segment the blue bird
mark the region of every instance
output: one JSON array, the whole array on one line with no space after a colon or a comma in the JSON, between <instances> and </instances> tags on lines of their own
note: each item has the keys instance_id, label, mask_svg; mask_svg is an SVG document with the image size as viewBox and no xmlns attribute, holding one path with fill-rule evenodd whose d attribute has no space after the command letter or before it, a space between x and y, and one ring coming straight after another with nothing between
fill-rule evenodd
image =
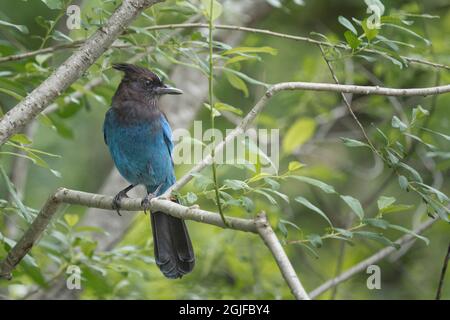
<instances>
[{"instance_id":1,"label":"blue bird","mask_svg":"<svg viewBox=\"0 0 450 320\"><path fill-rule=\"evenodd\" d=\"M116 167L122 176L131 184L120 192L114 197L114 207L120 215L120 200L127 196L127 192L138 185L145 185L148 195L143 201L143 206L148 207L151 198L161 195L176 181L172 157L173 145L171 128L164 114L160 109L158 105L159 98L165 94L182 94L181 90L165 85L157 75L147 69L124 63L114 64L113 68L124 72L124 76L112 100L112 105L106 114L103 128L104 138ZM184 221L161 212L150 213L153 234L155 261L166 278L180 278L193 270L195 259L191 241Z\"/></svg>"}]
</instances>

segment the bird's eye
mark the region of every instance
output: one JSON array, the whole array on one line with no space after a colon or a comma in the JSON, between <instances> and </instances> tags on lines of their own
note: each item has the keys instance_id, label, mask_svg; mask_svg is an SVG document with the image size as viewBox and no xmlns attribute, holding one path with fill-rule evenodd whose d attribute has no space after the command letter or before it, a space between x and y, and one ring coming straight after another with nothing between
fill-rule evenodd
<instances>
[{"instance_id":1,"label":"bird's eye","mask_svg":"<svg viewBox=\"0 0 450 320\"><path fill-rule=\"evenodd\" d=\"M145 85L149 87L151 85L151 81L150 80L146 80L145 83Z\"/></svg>"}]
</instances>

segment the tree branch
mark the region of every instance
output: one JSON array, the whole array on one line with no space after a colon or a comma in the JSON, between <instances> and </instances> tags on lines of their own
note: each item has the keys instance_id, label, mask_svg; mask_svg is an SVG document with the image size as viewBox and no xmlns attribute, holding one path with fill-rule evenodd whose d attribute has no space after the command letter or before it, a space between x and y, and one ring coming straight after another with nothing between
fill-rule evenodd
<instances>
[{"instance_id":1,"label":"tree branch","mask_svg":"<svg viewBox=\"0 0 450 320\"><path fill-rule=\"evenodd\" d=\"M319 45L347 50L351 50L351 48L344 44L333 44L329 42L317 40L307 37L287 34L264 29L260 29L242 26L218 24L213 27L217 29L237 31L261 34L269 36L298 41L306 42L312 44ZM10 61L14 61L34 56L38 54L62 50L77 46L84 41L83 40L79 40L73 43L55 46L25 53L8 56L0 58L0 63ZM208 28L208 24L204 23L181 23L177 24L169 24L152 26L145 28L148 31L171 29L205 28ZM432 67L450 70L450 66L444 64L432 62L424 59L405 56L399 56L410 63L426 65ZM383 53L377 50L364 48L362 51L377 54Z\"/></svg>"},{"instance_id":2,"label":"tree branch","mask_svg":"<svg viewBox=\"0 0 450 320\"><path fill-rule=\"evenodd\" d=\"M114 41L136 17L141 11L154 4L164 0L124 0L118 9L114 12L106 23L101 27L75 52L48 78L35 89L23 100L7 113L0 120L0 145L6 142L10 136L16 133L41 112L58 96L82 75L109 47Z\"/></svg>"},{"instance_id":3,"label":"tree branch","mask_svg":"<svg viewBox=\"0 0 450 320\"><path fill-rule=\"evenodd\" d=\"M444 281L445 276L448 265L448 263L450 259L450 244L449 244L442 268L439 280L439 282L435 300L440 300L443 287Z\"/></svg>"},{"instance_id":4,"label":"tree branch","mask_svg":"<svg viewBox=\"0 0 450 320\"><path fill-rule=\"evenodd\" d=\"M363 271L367 269L367 267L378 262L378 261L382 260L397 250L392 246L390 246L383 249L352 267L333 279L327 281L309 293L311 299L313 299L330 289L339 284L347 280L358 273ZM416 234L420 234L430 227L431 225L437 221L437 220L430 219L418 226L414 231ZM395 244L402 245L406 244L415 239L414 235L407 234L395 241Z\"/></svg>"},{"instance_id":5,"label":"tree branch","mask_svg":"<svg viewBox=\"0 0 450 320\"><path fill-rule=\"evenodd\" d=\"M104 209L112 209L112 197L61 188L51 196L29 228L0 265L0 277L10 278L12 270L29 251L42 234L61 203L75 204ZM268 90L241 122L225 139L216 146L215 150L218 154L225 145L246 129L262 110L267 102L275 93L285 90L307 90L386 95L424 95L445 93L450 91L450 85L426 88L408 89L398 89L366 86L297 82L286 82L271 86ZM152 199L150 210L161 211L179 218L193 220L226 228L219 214L194 208L185 207L165 199ZM178 190L192 179L192 173L201 171L211 160L211 155L206 157L164 194L162 198L168 196L173 190ZM258 231L254 220L227 217L228 227L232 229L257 233ZM124 199L122 205L124 210L142 210L140 199ZM408 235L400 239L400 241L409 241L413 236ZM284 269L287 274L292 282L292 273ZM391 253L391 248L385 248L386 252ZM385 256L382 250L381 254Z\"/></svg>"},{"instance_id":6,"label":"tree branch","mask_svg":"<svg viewBox=\"0 0 450 320\"><path fill-rule=\"evenodd\" d=\"M258 215L255 219L256 227L259 234L271 252L274 257L279 268L286 282L290 288L292 293L296 299L301 300L311 300L303 287L282 246L270 225L270 223L268 222L266 214L263 212Z\"/></svg>"},{"instance_id":7,"label":"tree branch","mask_svg":"<svg viewBox=\"0 0 450 320\"><path fill-rule=\"evenodd\" d=\"M288 90L301 90L324 91L369 95L370 94L388 96L423 96L437 94L441 94L450 92L450 85L423 88L407 89L401 89L373 86L344 85L327 83L295 82L285 82L276 84L270 87L251 110L243 119L239 125L216 146L216 153L218 153L231 141L246 130L265 106L269 99L277 92ZM209 155L196 165L185 175L175 183L172 187L168 189L164 195L166 197L171 193L180 189L189 182L193 178L192 174L200 172L204 168L211 163L212 157Z\"/></svg>"},{"instance_id":8,"label":"tree branch","mask_svg":"<svg viewBox=\"0 0 450 320\"><path fill-rule=\"evenodd\" d=\"M62 203L85 206L89 207L113 210L113 197L61 188L51 195L31 225L22 237L17 243L9 252L7 256L0 264L0 276L11 280L11 272L15 267L31 249L41 236ZM176 217L226 228L219 214L199 209L195 207L186 207L168 200L162 199L151 199L150 211L161 211ZM246 219L227 217L230 229L243 231L257 233L255 222L250 219ZM125 211L137 211L145 209L141 205L141 199L125 198L121 202L121 208Z\"/></svg>"}]
</instances>

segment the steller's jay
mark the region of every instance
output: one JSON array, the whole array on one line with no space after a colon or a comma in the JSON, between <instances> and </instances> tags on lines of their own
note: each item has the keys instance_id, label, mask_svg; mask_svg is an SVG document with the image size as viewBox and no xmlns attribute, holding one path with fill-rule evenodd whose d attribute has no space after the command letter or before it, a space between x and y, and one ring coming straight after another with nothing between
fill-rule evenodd
<instances>
[{"instance_id":1,"label":"steller's jay","mask_svg":"<svg viewBox=\"0 0 450 320\"><path fill-rule=\"evenodd\" d=\"M124 72L124 76L112 100L112 105L106 114L103 128L105 142L108 146L113 160L119 172L131 185L118 193L114 198L114 207L120 215L120 201L131 189L140 184L146 187L148 195L143 201L144 208L148 207L150 199L164 193L175 181L174 169L172 159L173 142L171 128L163 112L158 108L158 99L165 94L182 94L181 90L165 85L157 75L147 69L124 63L114 64L113 68ZM181 219L159 212L151 212L151 218L156 263L166 278L179 278L192 271L195 263L194 253L185 222Z\"/></svg>"}]
</instances>

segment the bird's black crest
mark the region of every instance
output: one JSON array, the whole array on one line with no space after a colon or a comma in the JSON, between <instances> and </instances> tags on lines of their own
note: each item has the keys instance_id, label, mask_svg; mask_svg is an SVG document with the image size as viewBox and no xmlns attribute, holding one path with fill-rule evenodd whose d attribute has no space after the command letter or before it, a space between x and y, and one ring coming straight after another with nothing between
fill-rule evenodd
<instances>
[{"instance_id":1,"label":"bird's black crest","mask_svg":"<svg viewBox=\"0 0 450 320\"><path fill-rule=\"evenodd\" d=\"M126 63L116 63L111 66L116 70L123 71L127 77L135 78L145 78L152 81L153 82L157 83L161 83L162 82L160 78L153 72L145 68L130 64Z\"/></svg>"}]
</instances>

